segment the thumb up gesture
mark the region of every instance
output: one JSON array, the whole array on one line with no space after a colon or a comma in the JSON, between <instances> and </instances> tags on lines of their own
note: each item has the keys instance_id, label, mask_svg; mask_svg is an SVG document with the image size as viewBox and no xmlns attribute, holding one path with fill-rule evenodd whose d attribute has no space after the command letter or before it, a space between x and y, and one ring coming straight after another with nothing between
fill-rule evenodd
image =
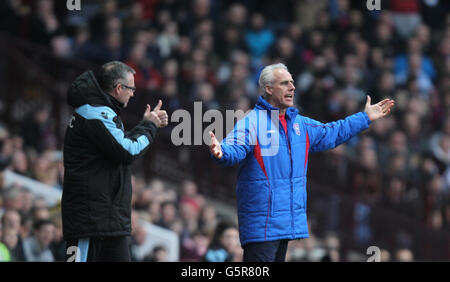
<instances>
[{"instance_id":1,"label":"thumb up gesture","mask_svg":"<svg viewBox=\"0 0 450 282\"><path fill-rule=\"evenodd\" d=\"M161 110L162 102L160 99L156 107L151 112L151 106L147 103L146 110L144 113L143 120L148 120L154 122L157 127L160 128L164 127L168 125L168 116L166 111L165 110Z\"/></svg>"}]
</instances>

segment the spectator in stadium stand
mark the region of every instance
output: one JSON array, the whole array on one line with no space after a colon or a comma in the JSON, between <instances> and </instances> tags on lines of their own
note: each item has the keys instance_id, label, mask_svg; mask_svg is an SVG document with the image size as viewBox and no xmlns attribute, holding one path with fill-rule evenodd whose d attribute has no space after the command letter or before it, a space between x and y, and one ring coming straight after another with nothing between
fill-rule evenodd
<instances>
[{"instance_id":1,"label":"spectator in stadium stand","mask_svg":"<svg viewBox=\"0 0 450 282\"><path fill-rule=\"evenodd\" d=\"M260 88L264 93L259 99L255 109L238 122L235 127L220 144L212 131L211 133L210 152L218 164L226 167L240 163L237 185L237 200L240 242L244 250L244 261L285 261L288 241L308 237L308 227L306 217L306 177L308 153L331 149L345 142L367 128L374 121L387 115L394 105L394 100L386 99L372 106L370 96L367 97L364 111L352 115L342 120L324 124L298 114L298 110L294 108L294 82L285 64L278 63L267 66L262 70L259 81ZM277 127L272 126L270 132L268 125L277 121ZM274 114L279 117L279 121L270 120ZM272 137L267 141L269 131Z\"/></svg>"},{"instance_id":2,"label":"spectator in stadium stand","mask_svg":"<svg viewBox=\"0 0 450 282\"><path fill-rule=\"evenodd\" d=\"M201 261L207 250L209 243L209 239L206 233L198 230L191 234L190 233L190 237L186 237L182 242L180 250L180 261Z\"/></svg>"},{"instance_id":3,"label":"spectator in stadium stand","mask_svg":"<svg viewBox=\"0 0 450 282\"><path fill-rule=\"evenodd\" d=\"M251 24L250 28L245 33L245 41L250 52L253 60L257 63L267 53L272 45L275 41L275 37L274 32L270 29L266 27L265 18L263 14L259 13L253 13L250 18Z\"/></svg>"},{"instance_id":4,"label":"spectator in stadium stand","mask_svg":"<svg viewBox=\"0 0 450 282\"><path fill-rule=\"evenodd\" d=\"M11 170L16 173L25 176L31 177L31 172L29 168L29 162L26 155L24 151L20 150L17 150L13 155L11 161Z\"/></svg>"},{"instance_id":5,"label":"spectator in stadium stand","mask_svg":"<svg viewBox=\"0 0 450 282\"><path fill-rule=\"evenodd\" d=\"M147 46L143 43L137 43L132 46L129 58L125 63L131 67L136 71L135 78L136 87L139 89L145 89L152 90L157 89L161 86L162 82L161 74L154 68L154 64L148 56L147 57L146 50Z\"/></svg>"},{"instance_id":6,"label":"spectator in stadium stand","mask_svg":"<svg viewBox=\"0 0 450 282\"><path fill-rule=\"evenodd\" d=\"M37 43L49 46L51 41L51 38L61 32L63 28L61 23L54 11L54 0L39 0L33 2L33 11L29 25L30 31L30 36L31 40Z\"/></svg>"},{"instance_id":7,"label":"spectator in stadium stand","mask_svg":"<svg viewBox=\"0 0 450 282\"><path fill-rule=\"evenodd\" d=\"M234 256L237 248L239 247L238 230L235 224L229 220L221 220L217 225L214 232L213 237L204 257L204 261L209 262L231 262L235 260Z\"/></svg>"},{"instance_id":8,"label":"spectator in stadium stand","mask_svg":"<svg viewBox=\"0 0 450 282\"><path fill-rule=\"evenodd\" d=\"M103 65L97 74L92 71L86 71L74 80L68 91L68 102L75 110L67 128L64 146L64 187L61 204L63 225L63 235L67 243L68 252L71 246L78 246L80 251L80 260L93 261L129 261L130 257L127 240L131 232L131 170L129 166L134 160L144 154L153 142L158 129L168 125L167 111L161 110L162 101L153 109L147 104L142 121L131 130L126 132L119 116L122 109L126 107L135 90L134 77L135 70L121 62L113 61Z\"/></svg>"},{"instance_id":9,"label":"spectator in stadium stand","mask_svg":"<svg viewBox=\"0 0 450 282\"><path fill-rule=\"evenodd\" d=\"M33 235L27 238L23 242L23 247L26 261L31 262L54 262L54 257L49 247L54 237L54 230L55 226L51 221L47 220L37 220L33 225Z\"/></svg>"},{"instance_id":10,"label":"spectator in stadium stand","mask_svg":"<svg viewBox=\"0 0 450 282\"><path fill-rule=\"evenodd\" d=\"M161 217L158 222L154 223L164 228L170 229L170 227L175 221L177 217L177 210L174 202L168 201L161 204Z\"/></svg>"},{"instance_id":11,"label":"spectator in stadium stand","mask_svg":"<svg viewBox=\"0 0 450 282\"><path fill-rule=\"evenodd\" d=\"M8 247L11 257L13 261L25 261L25 256L22 243L22 238L20 234L21 222L21 216L16 210L12 209L7 209L2 216L2 220L1 224L3 229L1 241Z\"/></svg>"},{"instance_id":12,"label":"spectator in stadium stand","mask_svg":"<svg viewBox=\"0 0 450 282\"><path fill-rule=\"evenodd\" d=\"M398 34L403 38L408 38L415 32L416 28L420 25L421 21L420 10L420 0L390 0L390 8L393 14L393 20L395 28Z\"/></svg>"},{"instance_id":13,"label":"spectator in stadium stand","mask_svg":"<svg viewBox=\"0 0 450 282\"><path fill-rule=\"evenodd\" d=\"M168 254L167 250L164 246L160 245L156 245L158 246L155 246L150 254L144 258L144 261L155 262L167 262L168 260Z\"/></svg>"},{"instance_id":14,"label":"spectator in stadium stand","mask_svg":"<svg viewBox=\"0 0 450 282\"><path fill-rule=\"evenodd\" d=\"M51 126L51 122L50 118L49 109L45 107L38 107L27 116L22 123L21 134L22 139L23 137L23 144L24 148L32 148L38 152L42 152L46 147L46 141L51 139L55 140L56 137L52 134L53 129Z\"/></svg>"},{"instance_id":15,"label":"spectator in stadium stand","mask_svg":"<svg viewBox=\"0 0 450 282\"><path fill-rule=\"evenodd\" d=\"M59 213L57 215L51 218L52 222L53 222L55 227L54 232L54 238L50 245L50 250L51 250L54 257L55 261L62 261L60 262L66 261L66 243L64 239L63 240L62 227L62 221Z\"/></svg>"},{"instance_id":16,"label":"spectator in stadium stand","mask_svg":"<svg viewBox=\"0 0 450 282\"><path fill-rule=\"evenodd\" d=\"M135 226L133 226L133 232L131 237L131 241L129 246L130 252L131 261L142 261L145 254L142 252L142 248L145 247L146 242L148 237L147 235L147 231L143 225L139 223Z\"/></svg>"},{"instance_id":17,"label":"spectator in stadium stand","mask_svg":"<svg viewBox=\"0 0 450 282\"><path fill-rule=\"evenodd\" d=\"M7 247L4 243L0 242L0 262L7 262L11 261L11 255ZM0 231L1 232L1 228ZM0 234L1 236L1 233Z\"/></svg>"},{"instance_id":18,"label":"spectator in stadium stand","mask_svg":"<svg viewBox=\"0 0 450 282\"><path fill-rule=\"evenodd\" d=\"M205 205L201 211L200 216L199 223L200 229L204 232L209 235L213 233L218 220L217 217L217 213L216 208L212 205L209 204Z\"/></svg>"}]
</instances>

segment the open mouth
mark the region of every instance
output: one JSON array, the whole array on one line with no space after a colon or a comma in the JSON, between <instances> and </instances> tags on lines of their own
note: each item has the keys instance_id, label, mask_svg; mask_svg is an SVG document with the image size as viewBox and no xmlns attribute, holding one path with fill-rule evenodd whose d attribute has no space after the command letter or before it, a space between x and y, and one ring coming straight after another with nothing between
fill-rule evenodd
<instances>
[{"instance_id":1,"label":"open mouth","mask_svg":"<svg viewBox=\"0 0 450 282\"><path fill-rule=\"evenodd\" d=\"M292 99L294 95L292 94L289 94L285 95L285 98Z\"/></svg>"}]
</instances>

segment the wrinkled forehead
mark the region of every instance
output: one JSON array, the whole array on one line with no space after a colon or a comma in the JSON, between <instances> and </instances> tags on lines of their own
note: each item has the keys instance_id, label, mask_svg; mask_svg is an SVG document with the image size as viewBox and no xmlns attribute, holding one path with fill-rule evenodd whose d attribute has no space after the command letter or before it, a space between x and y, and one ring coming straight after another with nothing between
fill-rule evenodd
<instances>
[{"instance_id":1,"label":"wrinkled forehead","mask_svg":"<svg viewBox=\"0 0 450 282\"><path fill-rule=\"evenodd\" d=\"M274 69L273 73L274 81L275 82L277 82L287 80L293 80L291 75L287 70L279 68L280 69Z\"/></svg>"},{"instance_id":2,"label":"wrinkled forehead","mask_svg":"<svg viewBox=\"0 0 450 282\"><path fill-rule=\"evenodd\" d=\"M126 79L126 83L130 86L134 86L134 75L132 73L128 72L127 71Z\"/></svg>"}]
</instances>

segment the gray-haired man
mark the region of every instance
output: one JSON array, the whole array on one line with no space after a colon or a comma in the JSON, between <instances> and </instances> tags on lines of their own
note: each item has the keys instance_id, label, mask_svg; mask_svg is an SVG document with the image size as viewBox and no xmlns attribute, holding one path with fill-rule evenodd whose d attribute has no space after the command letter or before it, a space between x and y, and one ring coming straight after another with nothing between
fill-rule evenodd
<instances>
[{"instance_id":1,"label":"gray-haired man","mask_svg":"<svg viewBox=\"0 0 450 282\"><path fill-rule=\"evenodd\" d=\"M309 152L316 152L331 149L345 142L355 135L368 128L371 122L386 116L394 105L394 100L386 99L372 106L368 95L364 111L349 116L345 119L324 124L299 114L298 110L294 107L295 88L293 78L284 64L279 63L267 66L262 70L259 81L260 87L263 92L253 110L237 123L235 127L220 144L214 134L210 132L211 140L210 151L217 163L223 166L239 165L238 177L236 190L240 241L244 250L243 261L269 262L285 260L289 240L301 239L309 237L306 213L307 199L306 187L307 179L307 168Z\"/></svg>"},{"instance_id":2,"label":"gray-haired man","mask_svg":"<svg viewBox=\"0 0 450 282\"><path fill-rule=\"evenodd\" d=\"M119 115L121 110L126 107L135 90L134 78L135 70L120 62L114 61L102 66L98 74L88 71L80 75L71 85L68 92L68 102L75 110L67 128L64 144L64 162L65 170L62 203L63 234L67 244L68 261L130 261L127 239L131 232L131 172L129 166L136 158L144 154L154 140L158 128L168 125L168 115L161 107L161 100L152 112L147 104L141 123L126 133Z\"/></svg>"}]
</instances>

